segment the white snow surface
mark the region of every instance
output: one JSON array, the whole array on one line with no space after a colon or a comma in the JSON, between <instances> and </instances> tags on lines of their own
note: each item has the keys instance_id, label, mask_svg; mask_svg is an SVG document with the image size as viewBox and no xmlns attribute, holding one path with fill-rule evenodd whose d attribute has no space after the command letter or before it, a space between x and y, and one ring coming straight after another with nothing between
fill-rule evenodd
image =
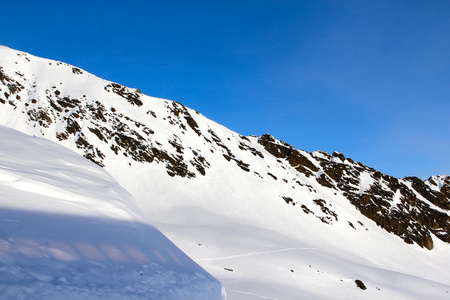
<instances>
[{"instance_id":1,"label":"white snow surface","mask_svg":"<svg viewBox=\"0 0 450 300\"><path fill-rule=\"evenodd\" d=\"M362 172L360 176L359 195L361 195L367 190L368 190L373 183L374 182L374 178L370 174L366 172Z\"/></svg>"},{"instance_id":2,"label":"white snow surface","mask_svg":"<svg viewBox=\"0 0 450 300\"><path fill-rule=\"evenodd\" d=\"M52 142L39 138L28 136L0 125L0 225L0 299L218 299L222 299L220 283L190 259L159 231L147 222L137 206L135 199L125 190L103 169L73 152Z\"/></svg>"},{"instance_id":3,"label":"white snow surface","mask_svg":"<svg viewBox=\"0 0 450 300\"><path fill-rule=\"evenodd\" d=\"M449 176L447 175L434 175L436 176L431 176L426 182L428 186L432 189L436 191L440 191L445 181L449 179ZM431 184L432 181L435 184Z\"/></svg>"},{"instance_id":4,"label":"white snow surface","mask_svg":"<svg viewBox=\"0 0 450 300\"><path fill-rule=\"evenodd\" d=\"M30 201L49 197L48 184L53 184L64 206L60 215L52 209L31 205L17 209L7 202L11 214L28 219L27 214L39 214L30 220L39 220L35 226L11 230L18 236L10 238L26 243L29 232L40 232L40 219L67 219L68 226L81 218L77 213L86 208L81 214L88 224L98 224L112 248L121 250L117 257L129 257L123 245L131 244L152 260L159 254L140 246L146 241L137 237L133 225L156 234L155 228L147 225L149 221L188 255L223 284L227 300L256 299L450 299L450 266L449 245L433 237L434 247L431 251L404 243L402 239L385 231L361 214L342 194L318 184L314 176L308 177L268 153L255 137L242 138L237 134L188 108L203 135L199 136L180 118L185 127L170 123L169 106L174 105L172 101L142 96L143 107L131 106L122 98L103 89L109 83L86 72L74 74L71 66L36 57L3 47L0 51L0 65L17 79L34 78L22 83L27 86L19 93L23 103L33 106L45 105L47 89L53 86L63 93L92 105L97 99L109 110L113 108L132 119L144 123L154 131L146 143L175 152L170 142L176 140L183 148L183 155L190 171L196 172L195 178L172 177L167 174L165 163L138 163L128 156L112 153L110 142L97 141L96 146L104 155L104 167L132 196L124 196L128 201L118 200L111 210L111 199L105 202L92 196L91 190L101 189L93 194L102 197L113 192L101 184L89 189L89 197L76 189L75 196L61 189L74 187L53 171L47 173L31 172L31 178L39 177L40 184ZM62 260L62 273L50 254L39 260L38 271L51 264L46 278L33 271L34 255L8 254L4 267L9 280L3 291L13 293L20 290L20 283L37 274L40 283L57 287L57 282L69 278L83 279L84 272L88 278L99 279L89 286L98 288L104 271L113 282L107 284L105 290L119 282L118 270L129 270L123 292L134 290L133 279L153 266L147 262L136 262L130 266L109 257L107 252L93 236L82 246L91 243L108 263L93 264L89 259L81 259L83 264ZM54 136L64 128L61 122L52 122L47 128L29 121L28 114L20 113L22 107L0 104L0 124L52 140L82 154L75 144L76 136L60 141ZM249 164L249 172L243 171L235 162L224 159L225 150L216 143L208 143L214 139L211 131L242 161ZM62 257L82 257L84 252L77 250L73 240L58 232L62 244L69 244L73 252L59 248ZM211 294L216 296L221 286L199 269L197 282L209 287ZM188 162L194 158L194 150L208 162L205 176L199 174ZM325 206L338 215L325 225L319 218L327 216L316 203L317 199L326 199ZM83 119L79 125L90 142L98 138L86 128L96 126L93 119ZM194 267L186 257L178 264L169 259L169 267L187 268L189 276ZM241 143L263 153L264 159L240 149ZM29 259L30 272L22 275L22 257ZM31 183L13 190L20 195L30 192ZM46 251L47 239L38 239L38 251ZM369 175L360 187L362 193L371 185ZM357 289L355 279L363 280L368 290ZM143 135L141 126L135 126L131 120L127 125ZM74 279L76 288L83 292L87 288ZM163 254L158 266L165 267L163 261L172 257ZM311 156L326 157L325 153L316 150ZM13 192L9 183L4 185L7 195ZM90 168L105 176L101 169L89 164ZM287 204L283 197L291 197L295 205ZM12 226L17 223L5 221L10 217L2 217L3 222ZM81 232L90 233L88 225L83 225ZM301 205L306 206L312 213L305 213ZM95 205L93 217L87 212ZM121 195L127 193L115 184ZM80 276L64 275L73 271ZM69 199L79 199L75 206ZM175 285L185 292L177 281Z\"/></svg>"}]
</instances>

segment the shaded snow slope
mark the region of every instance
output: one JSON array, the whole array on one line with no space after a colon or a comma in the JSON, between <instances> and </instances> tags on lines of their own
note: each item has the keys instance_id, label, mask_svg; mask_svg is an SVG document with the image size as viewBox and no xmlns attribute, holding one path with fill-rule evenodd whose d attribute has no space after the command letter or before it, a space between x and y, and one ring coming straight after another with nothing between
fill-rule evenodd
<instances>
[{"instance_id":1,"label":"shaded snow slope","mask_svg":"<svg viewBox=\"0 0 450 300\"><path fill-rule=\"evenodd\" d=\"M221 286L215 279L196 264L144 219L133 197L102 169L73 152L65 148L43 139L27 136L17 131L0 126L0 225L0 299L217 299L221 299Z\"/></svg>"},{"instance_id":2,"label":"shaded snow slope","mask_svg":"<svg viewBox=\"0 0 450 300\"><path fill-rule=\"evenodd\" d=\"M136 90L104 80L67 64L39 58L7 48L0 48L0 123L60 143L102 166L133 195L145 216L186 253L225 285L228 299L297 299L301 298L328 299L400 299L446 299L450 291L449 222L450 178L438 175L425 182L413 178L397 179L351 160L340 153L329 154L321 151L310 153L297 149L268 135L244 137L210 120L177 102L149 97ZM354 282L361 279L368 288L364 292Z\"/></svg>"}]
</instances>

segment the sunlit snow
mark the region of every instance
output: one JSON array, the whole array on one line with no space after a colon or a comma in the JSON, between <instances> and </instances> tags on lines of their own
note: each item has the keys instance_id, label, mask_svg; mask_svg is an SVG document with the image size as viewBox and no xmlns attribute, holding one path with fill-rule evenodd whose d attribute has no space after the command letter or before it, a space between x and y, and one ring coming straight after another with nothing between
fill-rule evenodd
<instances>
[{"instance_id":1,"label":"sunlit snow","mask_svg":"<svg viewBox=\"0 0 450 300\"><path fill-rule=\"evenodd\" d=\"M382 229L356 209L342 193L319 184L315 178L325 174L321 168L311 176L299 172L286 163L269 154L254 136L244 138L190 109L186 110L196 121L200 134L191 129L183 118L175 119L169 110L175 102L142 95L142 107L132 106L117 94L109 93L104 87L110 83L84 71L74 73L71 66L35 57L2 47L0 58L1 66L27 87L18 93L22 100L17 108L9 104L0 104L0 124L34 135L44 137L84 155L83 149L76 147L77 136L71 133L67 139L58 139L57 134L66 129L61 124L72 114L78 112L75 107L57 113L47 127L29 119L29 115L20 112L26 105L50 109L47 99L49 88L80 100L81 104L95 106L98 100L107 112L119 112L100 124L92 115L78 120L82 132L105 156L102 160L105 169L114 179L98 167L69 152L37 139L18 137L16 132L2 130L12 142L2 143L1 195L2 247L4 254L0 270L7 280L0 282L3 294L11 297L39 292L43 295L64 295L66 286L72 286L77 295L110 296L118 298L145 298L144 293L167 293L157 299L213 299L221 296L220 285L163 237L157 228L191 258L223 284L228 300L259 299L450 299L450 266L449 245L434 237L432 251L405 243L401 238ZM168 175L167 164L156 161L149 163L136 161L124 153L111 150L114 140L102 141L90 130L102 125L107 133L118 120L142 136L144 145L179 155L181 151L187 169L197 175L192 178ZM363 173L356 191L362 194L375 182L369 173ZM208 163L203 176L190 163L197 157L196 152ZM42 144L50 150L35 151L28 144ZM304 156L326 158L326 153L316 151ZM361 280L368 289L362 290L356 286L355 280ZM236 159L248 164L248 171L238 166ZM262 154L263 158L242 148L249 147ZM226 160L227 148L236 160ZM337 217L330 217L323 210L335 213ZM144 125L154 132L146 135Z\"/></svg>"},{"instance_id":2,"label":"sunlit snow","mask_svg":"<svg viewBox=\"0 0 450 300\"><path fill-rule=\"evenodd\" d=\"M221 285L191 260L154 227L148 223L140 212L133 197L101 168L71 151L41 138L31 137L0 125L0 224L0 299L148 299L221 299Z\"/></svg>"}]
</instances>

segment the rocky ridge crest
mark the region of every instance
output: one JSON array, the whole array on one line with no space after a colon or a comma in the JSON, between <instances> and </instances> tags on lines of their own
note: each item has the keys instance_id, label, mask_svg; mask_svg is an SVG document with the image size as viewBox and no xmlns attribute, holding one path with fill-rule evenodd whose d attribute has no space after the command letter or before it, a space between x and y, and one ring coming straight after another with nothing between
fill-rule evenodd
<instances>
[{"instance_id":1,"label":"rocky ridge crest","mask_svg":"<svg viewBox=\"0 0 450 300\"><path fill-rule=\"evenodd\" d=\"M4 117L2 124L20 129L30 134L43 136L71 148L100 166L105 166L107 160L116 157L126 160L130 164L155 164L166 170L167 175L191 180L208 175L209 169L214 168L218 161L227 162L242 172L265 180L270 179L286 187L286 193L279 196L286 204L299 207L305 214L314 216L330 226L341 218L327 199L313 196L312 204L314 208L301 199L290 196L289 191L298 187L314 195L318 189L329 189L337 195L342 195L363 215L387 231L397 235L407 243L433 249L433 236L450 244L450 176L434 176L425 181L415 177L397 178L384 174L351 159L338 152L331 154L319 151L308 153L276 139L268 134L257 137L245 137L218 127L199 113L173 101L152 98L144 95L138 90L102 80L78 68L59 62L37 58L28 54L11 50L8 64L0 64L0 116L14 115L13 119ZM293 170L294 178L285 178L282 172L270 170L266 160L273 157L279 170ZM42 81L36 72L45 66L46 74L57 74ZM92 82L93 88L86 88L86 82ZM349 223L350 227L365 225Z\"/></svg>"}]
</instances>

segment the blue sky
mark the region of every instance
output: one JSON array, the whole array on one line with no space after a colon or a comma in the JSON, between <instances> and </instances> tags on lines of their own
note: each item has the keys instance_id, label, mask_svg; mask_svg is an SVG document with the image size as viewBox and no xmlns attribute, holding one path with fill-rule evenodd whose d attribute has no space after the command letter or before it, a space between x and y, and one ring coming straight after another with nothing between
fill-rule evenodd
<instances>
[{"instance_id":1,"label":"blue sky","mask_svg":"<svg viewBox=\"0 0 450 300\"><path fill-rule=\"evenodd\" d=\"M348 157L396 177L415 176L425 179L434 174L450 174L450 1L292 1L286 0L170 1L5 1L2 5L2 25L0 31L0 44L35 55L62 61L82 68L100 77L140 89L144 94L178 101L200 112L209 118L243 135L259 135L267 132L297 148L307 150L339 151Z\"/></svg>"}]
</instances>

